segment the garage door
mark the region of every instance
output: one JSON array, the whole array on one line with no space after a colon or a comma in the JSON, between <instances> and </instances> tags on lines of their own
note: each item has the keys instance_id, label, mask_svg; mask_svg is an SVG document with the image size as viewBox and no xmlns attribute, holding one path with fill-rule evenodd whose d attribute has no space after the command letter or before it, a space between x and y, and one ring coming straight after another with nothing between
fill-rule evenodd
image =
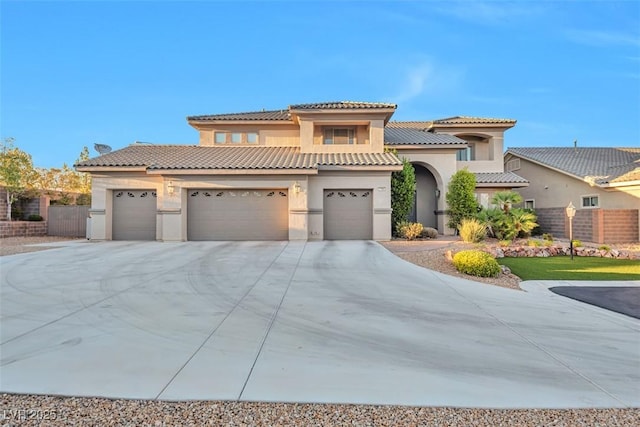
<instances>
[{"instance_id":1,"label":"garage door","mask_svg":"<svg viewBox=\"0 0 640 427\"><path fill-rule=\"evenodd\" d=\"M327 240L372 240L373 228L372 201L372 190L325 190L323 211L324 215L324 238Z\"/></svg>"},{"instance_id":2,"label":"garage door","mask_svg":"<svg viewBox=\"0 0 640 427\"><path fill-rule=\"evenodd\" d=\"M286 190L243 189L239 190L205 190L189 189L188 194L188 221L187 230L188 240L288 240L288 194Z\"/></svg>"},{"instance_id":3,"label":"garage door","mask_svg":"<svg viewBox=\"0 0 640 427\"><path fill-rule=\"evenodd\" d=\"M156 228L157 196L155 190L113 190L113 207L112 240L156 240Z\"/></svg>"}]
</instances>

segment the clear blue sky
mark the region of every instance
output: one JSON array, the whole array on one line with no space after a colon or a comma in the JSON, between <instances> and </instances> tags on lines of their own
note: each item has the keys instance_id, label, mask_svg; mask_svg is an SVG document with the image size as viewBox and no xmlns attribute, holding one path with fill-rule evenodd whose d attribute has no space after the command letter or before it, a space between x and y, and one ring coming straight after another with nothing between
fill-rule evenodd
<instances>
[{"instance_id":1,"label":"clear blue sky","mask_svg":"<svg viewBox=\"0 0 640 427\"><path fill-rule=\"evenodd\" d=\"M159 143L198 143L197 132L186 124L185 116L284 108L290 104L342 100L393 102L399 105L394 120L427 120L459 115L514 118L519 123L506 134L505 146L570 146L575 138L581 146L640 146L640 1L441 2L437 1L240 1L230 2L108 1L1 1L1 137L14 137L18 146L32 155L36 166L51 167L74 162L85 144L93 151L94 141L121 148L137 140Z\"/></svg>"}]
</instances>

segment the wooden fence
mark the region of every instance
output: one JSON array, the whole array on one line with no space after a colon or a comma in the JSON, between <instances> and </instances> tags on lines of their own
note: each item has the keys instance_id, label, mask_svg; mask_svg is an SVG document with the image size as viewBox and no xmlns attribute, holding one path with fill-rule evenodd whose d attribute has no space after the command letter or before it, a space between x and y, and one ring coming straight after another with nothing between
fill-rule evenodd
<instances>
[{"instance_id":1,"label":"wooden fence","mask_svg":"<svg viewBox=\"0 0 640 427\"><path fill-rule=\"evenodd\" d=\"M85 237L89 206L73 206L55 205L48 208L48 235L53 236L78 237Z\"/></svg>"}]
</instances>

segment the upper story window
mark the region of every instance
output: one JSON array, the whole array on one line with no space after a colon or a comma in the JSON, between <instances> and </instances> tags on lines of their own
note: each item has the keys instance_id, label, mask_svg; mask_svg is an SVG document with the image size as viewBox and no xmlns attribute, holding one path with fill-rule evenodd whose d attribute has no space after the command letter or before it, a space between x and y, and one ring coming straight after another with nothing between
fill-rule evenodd
<instances>
[{"instance_id":1,"label":"upper story window","mask_svg":"<svg viewBox=\"0 0 640 427\"><path fill-rule=\"evenodd\" d=\"M506 171L509 172L515 171L520 169L521 167L520 163L520 159L513 159L509 161L508 160L506 167Z\"/></svg>"},{"instance_id":2,"label":"upper story window","mask_svg":"<svg viewBox=\"0 0 640 427\"><path fill-rule=\"evenodd\" d=\"M585 208L594 208L599 206L599 197L597 196L582 196L582 207Z\"/></svg>"},{"instance_id":3,"label":"upper story window","mask_svg":"<svg viewBox=\"0 0 640 427\"><path fill-rule=\"evenodd\" d=\"M355 144L355 128L338 128L328 127L323 129L323 142L325 145L338 144Z\"/></svg>"},{"instance_id":4,"label":"upper story window","mask_svg":"<svg viewBox=\"0 0 640 427\"><path fill-rule=\"evenodd\" d=\"M258 132L215 132L214 140L216 144L258 144Z\"/></svg>"},{"instance_id":5,"label":"upper story window","mask_svg":"<svg viewBox=\"0 0 640 427\"><path fill-rule=\"evenodd\" d=\"M456 155L456 160L461 161L470 161L475 160L475 146L474 144L470 144L467 148L459 150Z\"/></svg>"}]
</instances>

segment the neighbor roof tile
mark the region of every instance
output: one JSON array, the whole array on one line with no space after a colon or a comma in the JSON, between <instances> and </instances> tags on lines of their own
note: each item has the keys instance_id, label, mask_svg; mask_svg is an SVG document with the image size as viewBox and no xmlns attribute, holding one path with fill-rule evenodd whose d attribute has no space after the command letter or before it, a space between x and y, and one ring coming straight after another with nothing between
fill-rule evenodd
<instances>
[{"instance_id":1,"label":"neighbor roof tile","mask_svg":"<svg viewBox=\"0 0 640 427\"><path fill-rule=\"evenodd\" d=\"M587 147L532 147L530 148L509 148L506 153L550 167L581 178L586 181L593 182L597 184L618 183L640 180L640 148Z\"/></svg>"}]
</instances>

